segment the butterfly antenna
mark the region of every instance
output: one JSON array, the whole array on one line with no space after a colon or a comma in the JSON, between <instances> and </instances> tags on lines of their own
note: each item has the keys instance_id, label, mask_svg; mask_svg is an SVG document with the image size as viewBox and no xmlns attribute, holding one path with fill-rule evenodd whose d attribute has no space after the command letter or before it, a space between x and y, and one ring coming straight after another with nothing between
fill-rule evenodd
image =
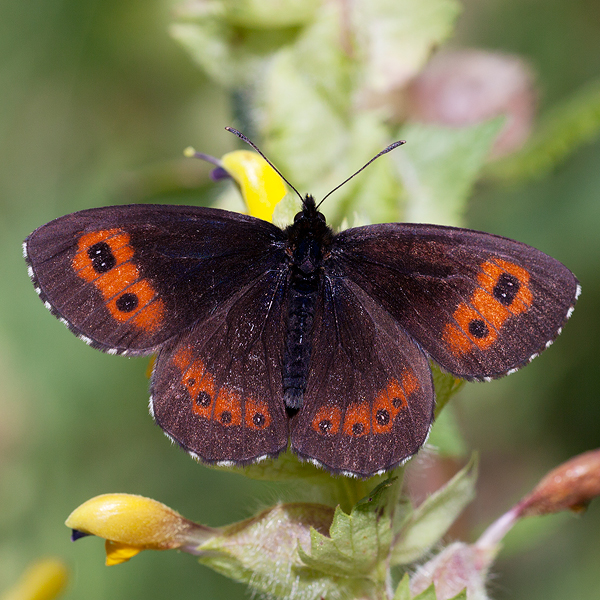
<instances>
[{"instance_id":1,"label":"butterfly antenna","mask_svg":"<svg viewBox=\"0 0 600 600\"><path fill-rule=\"evenodd\" d=\"M298 196L303 203L304 201L302 196L298 191L282 174L277 168L253 142L243 134L237 130L228 126L224 129L232 133L252 147L275 171L287 184Z\"/></svg>"},{"instance_id":2,"label":"butterfly antenna","mask_svg":"<svg viewBox=\"0 0 600 600\"><path fill-rule=\"evenodd\" d=\"M400 140L391 144L381 151L364 165L349 177L326 194L318 204L316 208L318 208L324 201L327 198L336 191L361 172L373 162L377 159L383 155L400 146L407 142L404 140Z\"/></svg>"}]
</instances>

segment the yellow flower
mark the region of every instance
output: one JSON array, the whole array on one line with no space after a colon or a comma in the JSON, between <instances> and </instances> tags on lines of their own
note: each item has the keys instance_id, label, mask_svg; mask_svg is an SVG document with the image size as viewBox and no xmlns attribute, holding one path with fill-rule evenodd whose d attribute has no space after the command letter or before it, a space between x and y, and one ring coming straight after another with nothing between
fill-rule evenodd
<instances>
[{"instance_id":1,"label":"yellow flower","mask_svg":"<svg viewBox=\"0 0 600 600\"><path fill-rule=\"evenodd\" d=\"M86 535L95 535L106 539L106 565L112 565L125 562L143 550L158 550L194 548L214 534L212 529L189 521L167 506L154 500L140 496L128 494L106 494L90 499L72 512L65 524L73 530L72 539L76 540Z\"/></svg>"},{"instance_id":2,"label":"yellow flower","mask_svg":"<svg viewBox=\"0 0 600 600\"><path fill-rule=\"evenodd\" d=\"M275 207L286 194L286 188L281 178L274 170L261 156L254 152L245 150L240 150L225 154L222 158L223 167L234 179L239 185L246 205L250 215L264 220L271 221Z\"/></svg>"},{"instance_id":3,"label":"yellow flower","mask_svg":"<svg viewBox=\"0 0 600 600\"><path fill-rule=\"evenodd\" d=\"M236 181L241 191L243 199L250 215L271 222L275 207L283 198L286 194L286 188L282 179L270 165L257 153L246 150L233 151L224 155L220 160L210 156L196 152L193 148L189 148L184 151L185 156L200 158L214 164L225 172Z\"/></svg>"},{"instance_id":4,"label":"yellow flower","mask_svg":"<svg viewBox=\"0 0 600 600\"><path fill-rule=\"evenodd\" d=\"M54 558L44 558L30 565L15 585L1 596L2 600L51 600L55 598L63 591L67 584L68 580L68 572L66 567L61 560Z\"/></svg>"}]
</instances>

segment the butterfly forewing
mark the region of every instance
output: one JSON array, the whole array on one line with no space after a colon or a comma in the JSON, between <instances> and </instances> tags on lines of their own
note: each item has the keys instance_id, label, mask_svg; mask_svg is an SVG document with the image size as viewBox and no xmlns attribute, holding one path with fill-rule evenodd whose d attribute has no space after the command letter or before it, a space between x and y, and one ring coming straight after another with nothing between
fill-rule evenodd
<instances>
[{"instance_id":1,"label":"butterfly forewing","mask_svg":"<svg viewBox=\"0 0 600 600\"><path fill-rule=\"evenodd\" d=\"M167 340L183 331L195 322L205 318L244 286L266 271L281 264L283 257L276 247L283 237L282 231L269 223L234 213L206 208L148 205L133 205L87 210L57 219L33 232L25 242L24 249L36 289L49 308L85 341L103 350L136 354L150 353Z\"/></svg>"},{"instance_id":2,"label":"butterfly forewing","mask_svg":"<svg viewBox=\"0 0 600 600\"><path fill-rule=\"evenodd\" d=\"M577 280L560 262L527 245L501 237L469 230L431 225L385 224L346 230L336 237L331 253L330 270L347 276L384 308L413 339L417 341L431 357L450 373L468 379L482 379L499 377L527 363L554 339L569 316L579 291Z\"/></svg>"},{"instance_id":3,"label":"butterfly forewing","mask_svg":"<svg viewBox=\"0 0 600 600\"><path fill-rule=\"evenodd\" d=\"M193 455L207 462L246 464L266 456L275 456L288 445L288 419L284 410L281 370L281 359L285 329L281 307L285 285L285 272L271 271L254 281L217 309L215 313L161 351L153 374L151 406L155 420L167 434Z\"/></svg>"},{"instance_id":4,"label":"butterfly forewing","mask_svg":"<svg viewBox=\"0 0 600 600\"><path fill-rule=\"evenodd\" d=\"M252 217L213 209L179 206L137 205L93 209L62 217L32 232L23 246L33 283L44 304L86 342L109 353L159 354L151 383L153 417L167 434L194 456L213 463L244 464L281 453L291 438L292 451L335 472L365 477L393 468L414 454L426 440L433 418L434 396L429 356L455 376L471 379L497 378L525 364L553 341L571 312L580 288L573 274L559 262L529 246L490 234L433 225L386 224L350 229L334 236L311 196L306 197L293 225L284 230Z\"/></svg>"},{"instance_id":5,"label":"butterfly forewing","mask_svg":"<svg viewBox=\"0 0 600 600\"><path fill-rule=\"evenodd\" d=\"M292 449L303 457L315 460L332 471L364 476L389 469L413 455L426 440L433 417L434 395L430 368L426 357L386 312L353 283L337 277L327 277L315 320L311 366L303 407L292 422Z\"/></svg>"}]
</instances>

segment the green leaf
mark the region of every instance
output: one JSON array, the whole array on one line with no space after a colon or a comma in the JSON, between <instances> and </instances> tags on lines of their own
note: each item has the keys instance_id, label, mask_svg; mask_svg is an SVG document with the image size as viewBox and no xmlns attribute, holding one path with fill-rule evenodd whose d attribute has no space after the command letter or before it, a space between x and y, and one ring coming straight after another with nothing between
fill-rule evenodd
<instances>
[{"instance_id":1,"label":"green leaf","mask_svg":"<svg viewBox=\"0 0 600 600\"><path fill-rule=\"evenodd\" d=\"M366 88L380 93L401 87L423 67L432 49L438 45L451 33L454 21L461 10L461 4L455 0L376 0L359 0L351 3L352 11L351 17L356 39L355 50L362 62L364 84Z\"/></svg>"},{"instance_id":2,"label":"green leaf","mask_svg":"<svg viewBox=\"0 0 600 600\"><path fill-rule=\"evenodd\" d=\"M243 475L252 479L268 481L284 481L300 479L308 483L318 484L329 483L333 479L330 473L324 469L320 468L309 462L300 461L296 455L288 451L273 459L269 459L243 467L229 466L225 467L215 466L215 469Z\"/></svg>"},{"instance_id":3,"label":"green leaf","mask_svg":"<svg viewBox=\"0 0 600 600\"><path fill-rule=\"evenodd\" d=\"M412 596L410 590L409 577L407 573L405 573L402 579L399 583L397 587L394 595L393 600L412 600Z\"/></svg>"},{"instance_id":4,"label":"green leaf","mask_svg":"<svg viewBox=\"0 0 600 600\"><path fill-rule=\"evenodd\" d=\"M416 596L414 596L413 600L437 600L436 591L433 582L428 588Z\"/></svg>"},{"instance_id":5,"label":"green leaf","mask_svg":"<svg viewBox=\"0 0 600 600\"><path fill-rule=\"evenodd\" d=\"M400 214L399 187L393 164L387 156L381 158L330 196L322 207L330 224L335 227L359 226L376 222L398 221ZM343 182L391 142L388 129L382 124L378 115L371 112L362 112L355 115L348 121L344 133L344 144L337 153L332 153L329 164L322 163L320 154L313 152L309 154L325 168L316 179L306 184L309 192L319 199Z\"/></svg>"},{"instance_id":6,"label":"green leaf","mask_svg":"<svg viewBox=\"0 0 600 600\"><path fill-rule=\"evenodd\" d=\"M326 469L320 468L309 462L300 460L297 455L288 450L274 459L269 459L243 467L230 466L226 467L213 466L212 468L223 471L245 476L251 479L276 482L302 482L301 492L305 498L334 506L338 505L349 511L354 504L382 481L389 478L385 475L376 476L366 480L354 478L332 476ZM393 472L399 474L397 478L401 480L402 468Z\"/></svg>"},{"instance_id":7,"label":"green leaf","mask_svg":"<svg viewBox=\"0 0 600 600\"><path fill-rule=\"evenodd\" d=\"M259 98L260 108L265 116L261 131L265 141L265 151L271 159L293 184L302 191L313 188L314 182L322 176L344 148L347 128L343 118L297 66L295 54L289 49L277 53L270 66Z\"/></svg>"},{"instance_id":8,"label":"green leaf","mask_svg":"<svg viewBox=\"0 0 600 600\"><path fill-rule=\"evenodd\" d=\"M400 190L393 163L387 155L379 159L333 194L324 205L329 220L333 225L338 225L346 218L350 227L374 223L399 221L400 215ZM364 112L355 115L348 128L347 146L344 151L336 160L327 177L323 179L318 192L326 193L341 183L364 165L392 141L388 128L382 125L380 115L374 112ZM402 152L401 148L393 152Z\"/></svg>"},{"instance_id":9,"label":"green leaf","mask_svg":"<svg viewBox=\"0 0 600 600\"><path fill-rule=\"evenodd\" d=\"M450 406L437 417L432 427L430 435L427 442L428 446L432 446L438 456L461 458L468 456L468 447L463 437L456 420L454 407Z\"/></svg>"},{"instance_id":10,"label":"green leaf","mask_svg":"<svg viewBox=\"0 0 600 600\"><path fill-rule=\"evenodd\" d=\"M533 135L520 151L489 165L485 172L486 176L494 180L513 183L541 177L562 162L580 146L597 138L600 132L600 79L588 84L569 98L552 109L542 117Z\"/></svg>"},{"instance_id":11,"label":"green leaf","mask_svg":"<svg viewBox=\"0 0 600 600\"><path fill-rule=\"evenodd\" d=\"M287 27L304 24L312 20L317 9L321 5L321 0L221 0L221 4L224 10L226 18L230 22L243 27L253 27L263 29Z\"/></svg>"},{"instance_id":12,"label":"green leaf","mask_svg":"<svg viewBox=\"0 0 600 600\"><path fill-rule=\"evenodd\" d=\"M184 8L179 9L179 19L170 26L170 34L188 51L192 58L209 76L220 84L231 89L253 87L260 81L265 61L282 48L294 40L298 32L297 26L277 29L266 29L240 28L225 19L225 8L221 2L204 3L203 9L196 12L190 3L187 13Z\"/></svg>"},{"instance_id":13,"label":"green leaf","mask_svg":"<svg viewBox=\"0 0 600 600\"><path fill-rule=\"evenodd\" d=\"M406 192L405 220L409 222L421 222L451 225L460 225L463 218L466 202L473 186L478 177L491 146L505 119L498 118L487 122L464 128L447 128L433 125L413 124L404 126L401 131L401 138L408 140L401 152L394 153L392 157Z\"/></svg>"},{"instance_id":14,"label":"green leaf","mask_svg":"<svg viewBox=\"0 0 600 600\"><path fill-rule=\"evenodd\" d=\"M436 591L432 583L428 588L416 596L413 597L412 600L437 600L437 596ZM466 588L455 596L447 600L467 600L467 592Z\"/></svg>"},{"instance_id":15,"label":"green leaf","mask_svg":"<svg viewBox=\"0 0 600 600\"><path fill-rule=\"evenodd\" d=\"M390 561L392 565L399 565L411 563L419 558L441 539L465 507L474 497L477 472L477 461L475 453L468 464L443 487L430 496L418 507L396 535L392 545Z\"/></svg>"},{"instance_id":16,"label":"green leaf","mask_svg":"<svg viewBox=\"0 0 600 600\"><path fill-rule=\"evenodd\" d=\"M333 109L338 115L349 115L352 106L353 76L356 64L344 50L341 38L344 34L342 30L342 8L339 4L325 2L317 12L312 23L304 29L292 48L296 68L318 93Z\"/></svg>"},{"instance_id":17,"label":"green leaf","mask_svg":"<svg viewBox=\"0 0 600 600\"><path fill-rule=\"evenodd\" d=\"M431 365L436 396L435 419L428 441L429 445L434 447L437 453L443 456L464 457L467 453L467 447L456 421L452 407L442 410L453 396L461 389L466 382L442 371L438 366L433 363Z\"/></svg>"},{"instance_id":18,"label":"green leaf","mask_svg":"<svg viewBox=\"0 0 600 600\"><path fill-rule=\"evenodd\" d=\"M385 579L384 568L391 541L391 520L388 503L390 492L393 488L393 480L387 480L375 488L372 493L354 506L350 514L346 514L340 508L336 508L332 524L329 531L329 536L324 535L315 529L311 530L311 547L310 554L300 547L298 551L303 562L314 571L350 578L368 579L378 583Z\"/></svg>"},{"instance_id":19,"label":"green leaf","mask_svg":"<svg viewBox=\"0 0 600 600\"><path fill-rule=\"evenodd\" d=\"M463 387L466 382L465 380L457 378L448 373L443 372L437 365L432 364L433 379L436 396L435 418L437 419L445 406L452 397Z\"/></svg>"},{"instance_id":20,"label":"green leaf","mask_svg":"<svg viewBox=\"0 0 600 600\"><path fill-rule=\"evenodd\" d=\"M333 516L333 509L324 505L296 503L275 506L248 520L222 528L222 533L196 548L199 555L199 562L230 578L247 584L255 590L276 597L294 597L310 600L324 597L334 599L366 595L372 592L373 584L367 581L351 580L308 568L300 558L299 549L310 549L312 532L318 531L323 535L328 532Z\"/></svg>"}]
</instances>

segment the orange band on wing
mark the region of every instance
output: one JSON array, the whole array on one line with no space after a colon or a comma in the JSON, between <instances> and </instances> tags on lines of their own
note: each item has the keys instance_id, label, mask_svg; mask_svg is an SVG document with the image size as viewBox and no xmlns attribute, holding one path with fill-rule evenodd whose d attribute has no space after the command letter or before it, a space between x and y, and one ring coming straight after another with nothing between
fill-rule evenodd
<instances>
[{"instance_id":1,"label":"orange band on wing","mask_svg":"<svg viewBox=\"0 0 600 600\"><path fill-rule=\"evenodd\" d=\"M130 243L130 235L119 229L109 229L84 234L79 238L78 249L72 261L72 266L78 276L88 283L92 283L101 293L107 308L113 318L122 323L131 321L135 326L148 332L153 332L162 324L164 316L164 305L148 279L141 278L139 270L133 261L134 250Z\"/></svg>"},{"instance_id":2,"label":"orange band on wing","mask_svg":"<svg viewBox=\"0 0 600 600\"><path fill-rule=\"evenodd\" d=\"M226 426L238 426L242 424L242 411L241 396L236 392L224 386L220 388L215 404L214 417L215 420Z\"/></svg>"},{"instance_id":3,"label":"orange band on wing","mask_svg":"<svg viewBox=\"0 0 600 600\"><path fill-rule=\"evenodd\" d=\"M311 426L317 433L325 435L334 435L339 431L341 420L341 410L339 407L325 404L319 408L314 417Z\"/></svg>"},{"instance_id":4,"label":"orange band on wing","mask_svg":"<svg viewBox=\"0 0 600 600\"><path fill-rule=\"evenodd\" d=\"M401 384L395 379L390 380L387 387L379 393L374 402L372 410L373 426L373 431L378 434L389 433L392 429L394 420L398 413L407 407L408 401L408 397L419 389L419 383L414 373L410 369L405 369L401 376Z\"/></svg>"},{"instance_id":5,"label":"orange band on wing","mask_svg":"<svg viewBox=\"0 0 600 600\"><path fill-rule=\"evenodd\" d=\"M242 404L241 395L226 386L222 386L217 395L214 377L207 371L203 362L199 359L194 360L192 350L188 348L180 348L173 356L172 362L182 373L181 383L187 390L192 400L192 410L194 414L208 420L214 420L225 426L242 425ZM263 430L271 425L272 419L267 403L249 398L244 401L244 425L255 430Z\"/></svg>"},{"instance_id":6,"label":"orange band on wing","mask_svg":"<svg viewBox=\"0 0 600 600\"><path fill-rule=\"evenodd\" d=\"M529 286L530 276L527 270L513 263L497 258L481 263L478 281L481 287L476 288L468 301L460 304L453 314L454 323L448 323L444 330L444 340L455 355L470 353L475 347L483 351L487 350L496 342L498 335L506 320L527 310L533 302L533 295Z\"/></svg>"},{"instance_id":7,"label":"orange band on wing","mask_svg":"<svg viewBox=\"0 0 600 600\"><path fill-rule=\"evenodd\" d=\"M203 363L200 359L193 360L192 351L188 348L184 348L179 350L173 357L173 362L182 373L182 383L188 391L192 400L192 411L197 415L206 419L210 419L212 415L213 401L215 397L215 385L213 377L206 371Z\"/></svg>"},{"instance_id":8,"label":"orange band on wing","mask_svg":"<svg viewBox=\"0 0 600 600\"><path fill-rule=\"evenodd\" d=\"M251 399L247 399L245 403L245 420L246 426L252 429L259 430L266 429L271 423L271 415L268 406L266 402Z\"/></svg>"},{"instance_id":9,"label":"orange band on wing","mask_svg":"<svg viewBox=\"0 0 600 600\"><path fill-rule=\"evenodd\" d=\"M343 433L356 437L368 434L371 430L371 411L368 402L352 403L347 409L344 418Z\"/></svg>"}]
</instances>

